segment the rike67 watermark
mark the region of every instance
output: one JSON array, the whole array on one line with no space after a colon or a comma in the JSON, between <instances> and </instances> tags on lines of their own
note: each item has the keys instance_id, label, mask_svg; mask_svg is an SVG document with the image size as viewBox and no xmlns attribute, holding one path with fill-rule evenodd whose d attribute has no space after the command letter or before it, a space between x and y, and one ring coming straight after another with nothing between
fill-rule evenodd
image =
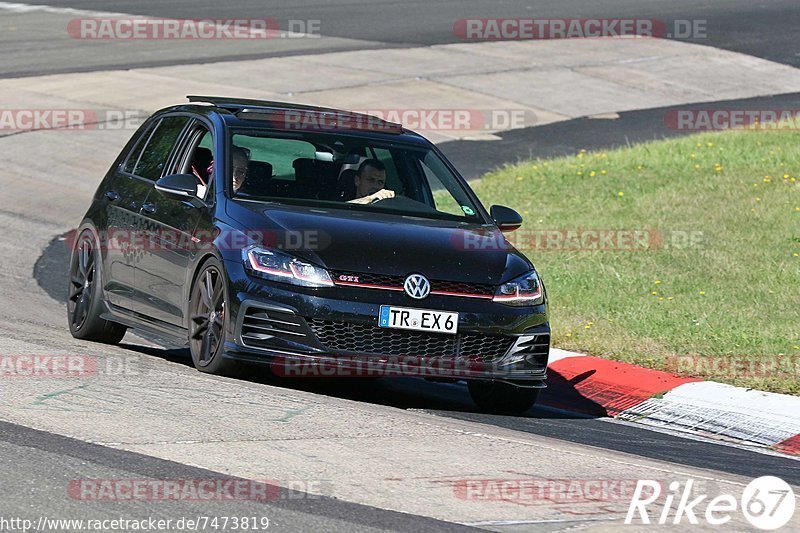
<instances>
[{"instance_id":1,"label":"rike67 watermark","mask_svg":"<svg viewBox=\"0 0 800 533\"><path fill-rule=\"evenodd\" d=\"M752 481L747 485L738 497L732 494L720 494L713 496L695 488L695 480L672 481L665 488L661 482L653 480L638 480L625 520L625 524L698 525L702 521L713 526L722 526L729 523L740 512L753 527L763 530L774 530L787 525L794 515L796 502L792 488L782 479L772 476L763 476Z\"/></svg>"}]
</instances>

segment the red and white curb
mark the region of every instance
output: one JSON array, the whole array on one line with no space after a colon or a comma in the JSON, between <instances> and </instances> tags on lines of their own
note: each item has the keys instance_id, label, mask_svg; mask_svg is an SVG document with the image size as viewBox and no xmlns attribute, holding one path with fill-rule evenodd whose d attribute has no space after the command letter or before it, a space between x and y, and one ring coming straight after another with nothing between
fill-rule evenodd
<instances>
[{"instance_id":1,"label":"red and white curb","mask_svg":"<svg viewBox=\"0 0 800 533\"><path fill-rule=\"evenodd\" d=\"M769 448L786 454L800 456L800 397L766 392L679 376L666 372L639 367L634 365L576 353L553 349L548 367L548 386L540 400L541 405L597 416L605 416L655 427L683 432L748 445Z\"/></svg>"}]
</instances>

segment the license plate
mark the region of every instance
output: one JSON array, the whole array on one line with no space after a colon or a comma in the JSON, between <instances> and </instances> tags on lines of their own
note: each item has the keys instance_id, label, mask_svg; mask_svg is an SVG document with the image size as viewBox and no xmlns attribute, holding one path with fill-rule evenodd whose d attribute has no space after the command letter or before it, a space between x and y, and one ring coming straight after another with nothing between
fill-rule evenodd
<instances>
[{"instance_id":1,"label":"license plate","mask_svg":"<svg viewBox=\"0 0 800 533\"><path fill-rule=\"evenodd\" d=\"M398 307L383 305L380 307L379 326L383 328L390 328L423 331L429 331L453 334L457 333L458 313L454 312L449 312Z\"/></svg>"}]
</instances>

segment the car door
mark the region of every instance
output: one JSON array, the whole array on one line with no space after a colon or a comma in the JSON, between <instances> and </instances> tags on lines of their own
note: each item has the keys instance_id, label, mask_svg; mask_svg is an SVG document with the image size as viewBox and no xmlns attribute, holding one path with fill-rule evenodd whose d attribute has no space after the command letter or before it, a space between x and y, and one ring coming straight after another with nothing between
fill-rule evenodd
<instances>
[{"instance_id":1,"label":"car door","mask_svg":"<svg viewBox=\"0 0 800 533\"><path fill-rule=\"evenodd\" d=\"M157 119L143 125L127 156L115 171L104 191L107 235L104 263L104 293L106 301L116 307L131 311L135 310L134 258L141 247L137 231L140 209L152 186L149 181L138 178L135 172L142 153L159 124Z\"/></svg>"},{"instance_id":2,"label":"car door","mask_svg":"<svg viewBox=\"0 0 800 533\"><path fill-rule=\"evenodd\" d=\"M139 312L155 320L181 327L185 325L184 315L185 303L188 297L187 270L197 250L195 244L194 231L200 218L209 211L195 203L168 198L153 188L143 206L142 215L148 237L148 250L137 264L136 285L143 298ZM211 151L213 161L213 144L208 127L194 121L187 129L169 163L165 175L179 173L192 173L197 171L195 157L198 148ZM213 198L212 190L205 190L204 197Z\"/></svg>"}]
</instances>

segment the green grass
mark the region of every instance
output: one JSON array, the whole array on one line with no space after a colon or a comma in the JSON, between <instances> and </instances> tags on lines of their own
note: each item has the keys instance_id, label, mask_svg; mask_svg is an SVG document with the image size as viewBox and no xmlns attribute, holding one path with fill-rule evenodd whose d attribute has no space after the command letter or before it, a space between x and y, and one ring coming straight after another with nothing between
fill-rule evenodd
<instances>
[{"instance_id":1,"label":"green grass","mask_svg":"<svg viewBox=\"0 0 800 533\"><path fill-rule=\"evenodd\" d=\"M656 368L667 368L698 377L780 392L800 393L800 205L800 132L776 131L732 131L654 142L602 153L585 153L549 161L537 160L506 167L485 176L474 188L485 204L506 204L522 213L526 221L519 233L508 237L532 259L544 279L550 298L554 346ZM661 243L640 251L610 250L532 249L536 231L581 229L653 230L662 236ZM695 244L684 241L693 231ZM733 370L725 364L735 362Z\"/></svg>"}]
</instances>

